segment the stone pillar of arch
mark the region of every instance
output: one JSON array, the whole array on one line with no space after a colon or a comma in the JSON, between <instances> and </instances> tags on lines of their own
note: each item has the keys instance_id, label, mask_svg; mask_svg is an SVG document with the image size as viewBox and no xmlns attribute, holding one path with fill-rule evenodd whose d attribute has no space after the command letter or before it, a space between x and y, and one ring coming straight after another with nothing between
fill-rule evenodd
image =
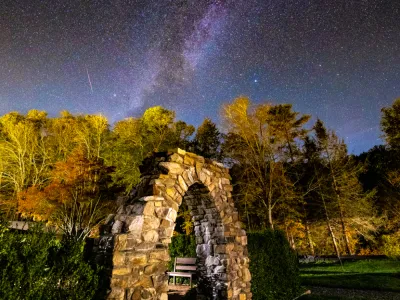
<instances>
[{"instance_id":1,"label":"stone pillar of arch","mask_svg":"<svg viewBox=\"0 0 400 300\"><path fill-rule=\"evenodd\" d=\"M146 159L141 167L141 180L134 192L119 208L116 214L110 217L108 221L110 232L100 239L113 242L108 244L112 252L111 289L107 299L135 299L167 300L168 283L167 266L170 259L168 249L174 229L178 211L182 201L186 201L191 212L196 237L198 274L197 299L218 299L251 300L249 262L247 251L247 240L246 233L242 228L231 195L232 188L228 171L223 165L177 148L174 152L156 153L153 157Z\"/></svg>"}]
</instances>

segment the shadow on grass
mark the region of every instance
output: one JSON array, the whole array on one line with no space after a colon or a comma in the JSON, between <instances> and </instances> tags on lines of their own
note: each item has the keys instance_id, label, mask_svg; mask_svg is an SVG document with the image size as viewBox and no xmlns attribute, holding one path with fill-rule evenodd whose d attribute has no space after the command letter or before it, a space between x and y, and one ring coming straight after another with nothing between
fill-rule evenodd
<instances>
[{"instance_id":1,"label":"shadow on grass","mask_svg":"<svg viewBox=\"0 0 400 300\"><path fill-rule=\"evenodd\" d=\"M314 270L305 270L300 273L304 275L309 275L314 274L314 275L331 274L360 274L360 272L356 272L338 271L332 271ZM385 274L387 274L386 272Z\"/></svg>"},{"instance_id":2,"label":"shadow on grass","mask_svg":"<svg viewBox=\"0 0 400 300\"><path fill-rule=\"evenodd\" d=\"M301 281L302 285L309 286L334 287L353 289L373 290L382 291L389 291L400 292L400 274L376 273L367 273L363 274L357 273L336 273L332 275L332 272L326 272L325 274L322 272L314 276L301 276Z\"/></svg>"},{"instance_id":3,"label":"shadow on grass","mask_svg":"<svg viewBox=\"0 0 400 300\"><path fill-rule=\"evenodd\" d=\"M305 295L307 296L303 296L298 300L368 300L367 298L363 297L353 298L355 297L346 297L336 296L318 295Z\"/></svg>"},{"instance_id":4,"label":"shadow on grass","mask_svg":"<svg viewBox=\"0 0 400 300\"><path fill-rule=\"evenodd\" d=\"M315 267L318 268L325 267L336 266L340 266L340 263L336 261L337 262L328 262L310 263L303 263L299 264L300 271L302 269L307 269Z\"/></svg>"}]
</instances>

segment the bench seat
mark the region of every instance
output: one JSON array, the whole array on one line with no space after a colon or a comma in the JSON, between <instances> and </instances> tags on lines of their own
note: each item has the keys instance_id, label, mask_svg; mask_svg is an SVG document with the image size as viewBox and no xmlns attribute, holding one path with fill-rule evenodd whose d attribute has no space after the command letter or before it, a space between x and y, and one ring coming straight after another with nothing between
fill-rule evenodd
<instances>
[{"instance_id":1,"label":"bench seat","mask_svg":"<svg viewBox=\"0 0 400 300\"><path fill-rule=\"evenodd\" d=\"M168 275L172 276L185 277L193 277L191 276L196 274L197 273L187 272L168 272Z\"/></svg>"},{"instance_id":2,"label":"bench seat","mask_svg":"<svg viewBox=\"0 0 400 300\"><path fill-rule=\"evenodd\" d=\"M176 277L185 277L190 279L190 287L192 287L192 276L196 274L195 272L197 268L196 265L196 258L175 258L174 265L174 271L166 273L170 276L173 277L173 282L175 286L176 282Z\"/></svg>"}]
</instances>

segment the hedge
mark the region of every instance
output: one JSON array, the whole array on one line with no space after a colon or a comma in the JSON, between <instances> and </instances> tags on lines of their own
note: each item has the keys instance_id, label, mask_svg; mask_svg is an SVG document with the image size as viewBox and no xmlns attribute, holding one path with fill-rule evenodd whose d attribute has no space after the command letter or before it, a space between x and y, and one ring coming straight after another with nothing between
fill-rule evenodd
<instances>
[{"instance_id":1,"label":"hedge","mask_svg":"<svg viewBox=\"0 0 400 300\"><path fill-rule=\"evenodd\" d=\"M10 230L4 224L0 224L0 299L27 300L37 300L44 299L49 300L64 299L83 300L94 299L98 284L97 270L84 260L84 242L60 241L53 233L42 232L38 229L25 232Z\"/></svg>"},{"instance_id":2,"label":"hedge","mask_svg":"<svg viewBox=\"0 0 400 300\"><path fill-rule=\"evenodd\" d=\"M250 262L250 270L252 278L251 283L251 288L253 295L253 300L281 300L293 299L300 294L300 282L297 256L291 249L284 234L280 231L268 230L260 232L251 232L247 233L248 239L248 247Z\"/></svg>"},{"instance_id":3,"label":"hedge","mask_svg":"<svg viewBox=\"0 0 400 300\"><path fill-rule=\"evenodd\" d=\"M170 245L169 246L169 252L171 259L169 263L168 268L171 272L173 269L175 257L196 257L196 243L195 236L193 235L178 234L178 235L172 237L172 240Z\"/></svg>"},{"instance_id":4,"label":"hedge","mask_svg":"<svg viewBox=\"0 0 400 300\"><path fill-rule=\"evenodd\" d=\"M267 230L259 232L247 232L248 242L248 247L250 262L250 270L252 278L251 283L251 288L253 295L253 300L281 300L293 299L300 294L300 284L298 262L296 254L291 249L283 232L275 230ZM194 235L178 235L173 237L169 248L171 259L168 269L173 270L174 257L196 257L196 245Z\"/></svg>"}]
</instances>

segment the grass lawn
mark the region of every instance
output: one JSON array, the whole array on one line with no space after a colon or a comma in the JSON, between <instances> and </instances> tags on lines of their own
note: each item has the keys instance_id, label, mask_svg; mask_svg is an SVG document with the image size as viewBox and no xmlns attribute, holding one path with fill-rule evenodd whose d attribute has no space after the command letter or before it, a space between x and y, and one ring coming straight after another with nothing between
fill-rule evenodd
<instances>
[{"instance_id":1,"label":"grass lawn","mask_svg":"<svg viewBox=\"0 0 400 300\"><path fill-rule=\"evenodd\" d=\"M370 290L389 291L400 292L400 261L381 259L383 260L370 260L348 261L343 262L343 267L338 263L328 263L306 264L300 265L301 277L302 286L314 286ZM312 296L308 296L303 299L319 299ZM332 297L332 299L341 299ZM330 299L326 297L322 299Z\"/></svg>"},{"instance_id":2,"label":"grass lawn","mask_svg":"<svg viewBox=\"0 0 400 300\"><path fill-rule=\"evenodd\" d=\"M320 296L312 295L308 295L300 298L302 300L351 300L349 299L356 300L370 300L367 298L361 297L357 298L353 297L354 296L348 297L344 297L326 296Z\"/></svg>"}]
</instances>

